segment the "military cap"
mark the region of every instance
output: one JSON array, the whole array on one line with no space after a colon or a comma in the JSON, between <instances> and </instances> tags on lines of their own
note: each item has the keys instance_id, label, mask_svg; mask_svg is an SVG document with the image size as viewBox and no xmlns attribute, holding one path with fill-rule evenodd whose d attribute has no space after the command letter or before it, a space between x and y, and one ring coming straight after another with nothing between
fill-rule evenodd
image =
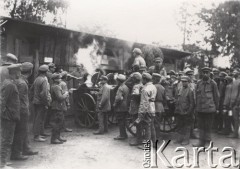
<instances>
[{"instance_id":1,"label":"military cap","mask_svg":"<svg viewBox=\"0 0 240 169\"><path fill-rule=\"evenodd\" d=\"M179 75L183 75L185 73L183 71L179 71L178 74Z\"/></svg>"},{"instance_id":2,"label":"military cap","mask_svg":"<svg viewBox=\"0 0 240 169\"><path fill-rule=\"evenodd\" d=\"M220 76L224 76L225 77L229 75L225 72L221 71L219 75Z\"/></svg>"},{"instance_id":3,"label":"military cap","mask_svg":"<svg viewBox=\"0 0 240 169\"><path fill-rule=\"evenodd\" d=\"M4 57L3 58L7 60L7 59L12 60L16 62L18 61L18 59L15 55L11 53L6 53L8 54Z\"/></svg>"},{"instance_id":4,"label":"military cap","mask_svg":"<svg viewBox=\"0 0 240 169\"><path fill-rule=\"evenodd\" d=\"M138 55L142 54L142 53L141 49L138 48L134 48L133 53L140 54Z\"/></svg>"},{"instance_id":5,"label":"military cap","mask_svg":"<svg viewBox=\"0 0 240 169\"><path fill-rule=\"evenodd\" d=\"M54 80L55 79L61 79L61 75L58 73L53 73L51 78Z\"/></svg>"},{"instance_id":6,"label":"military cap","mask_svg":"<svg viewBox=\"0 0 240 169\"><path fill-rule=\"evenodd\" d=\"M143 78L150 80L152 79L152 76L148 73L143 73L142 75L142 79Z\"/></svg>"},{"instance_id":7,"label":"military cap","mask_svg":"<svg viewBox=\"0 0 240 169\"><path fill-rule=\"evenodd\" d=\"M210 71L212 70L208 67L204 67L200 70L205 71L211 72Z\"/></svg>"},{"instance_id":8,"label":"military cap","mask_svg":"<svg viewBox=\"0 0 240 169\"><path fill-rule=\"evenodd\" d=\"M154 73L153 72L152 77L157 77L161 78L161 75L158 73Z\"/></svg>"},{"instance_id":9,"label":"military cap","mask_svg":"<svg viewBox=\"0 0 240 169\"><path fill-rule=\"evenodd\" d=\"M139 80L143 79L142 78L142 76L139 72L135 72L130 75L130 76L135 78Z\"/></svg>"},{"instance_id":10,"label":"military cap","mask_svg":"<svg viewBox=\"0 0 240 169\"><path fill-rule=\"evenodd\" d=\"M39 68L39 71L43 72L47 72L49 69L48 65L44 64L45 65L41 65Z\"/></svg>"},{"instance_id":11,"label":"military cap","mask_svg":"<svg viewBox=\"0 0 240 169\"><path fill-rule=\"evenodd\" d=\"M53 63L49 63L48 65L49 69L51 67L52 69L52 67L56 68L55 64Z\"/></svg>"},{"instance_id":12,"label":"military cap","mask_svg":"<svg viewBox=\"0 0 240 169\"><path fill-rule=\"evenodd\" d=\"M163 61L163 58L159 57L157 57L153 60L156 62L157 61Z\"/></svg>"},{"instance_id":13,"label":"military cap","mask_svg":"<svg viewBox=\"0 0 240 169\"><path fill-rule=\"evenodd\" d=\"M169 75L176 75L176 72L174 70L170 70Z\"/></svg>"},{"instance_id":14,"label":"military cap","mask_svg":"<svg viewBox=\"0 0 240 169\"><path fill-rule=\"evenodd\" d=\"M22 64L12 64L7 67L9 71L10 70L17 70L21 71Z\"/></svg>"},{"instance_id":15,"label":"military cap","mask_svg":"<svg viewBox=\"0 0 240 169\"><path fill-rule=\"evenodd\" d=\"M121 81L125 81L126 80L126 76L122 74L119 74L117 77L117 79Z\"/></svg>"},{"instance_id":16,"label":"military cap","mask_svg":"<svg viewBox=\"0 0 240 169\"><path fill-rule=\"evenodd\" d=\"M187 81L188 82L189 81L189 77L187 76L182 76L181 79L181 81Z\"/></svg>"},{"instance_id":17,"label":"military cap","mask_svg":"<svg viewBox=\"0 0 240 169\"><path fill-rule=\"evenodd\" d=\"M141 65L139 69L141 71L143 71L147 69L147 67L143 65Z\"/></svg>"},{"instance_id":18,"label":"military cap","mask_svg":"<svg viewBox=\"0 0 240 169\"><path fill-rule=\"evenodd\" d=\"M33 64L29 62L26 62L22 63L22 72L26 72L32 70L33 68Z\"/></svg>"},{"instance_id":19,"label":"military cap","mask_svg":"<svg viewBox=\"0 0 240 169\"><path fill-rule=\"evenodd\" d=\"M103 75L103 76L100 77L100 80L104 80L108 81L108 77Z\"/></svg>"},{"instance_id":20,"label":"military cap","mask_svg":"<svg viewBox=\"0 0 240 169\"><path fill-rule=\"evenodd\" d=\"M227 76L224 78L228 81L232 81L234 79L230 76Z\"/></svg>"},{"instance_id":21,"label":"military cap","mask_svg":"<svg viewBox=\"0 0 240 169\"><path fill-rule=\"evenodd\" d=\"M188 75L192 75L194 73L192 69L188 68L186 69L185 70L185 74Z\"/></svg>"},{"instance_id":22,"label":"military cap","mask_svg":"<svg viewBox=\"0 0 240 169\"><path fill-rule=\"evenodd\" d=\"M177 76L173 74L173 75L170 76L170 78L177 78Z\"/></svg>"},{"instance_id":23,"label":"military cap","mask_svg":"<svg viewBox=\"0 0 240 169\"><path fill-rule=\"evenodd\" d=\"M214 73L219 73L219 70L217 68L213 68L212 71Z\"/></svg>"}]
</instances>

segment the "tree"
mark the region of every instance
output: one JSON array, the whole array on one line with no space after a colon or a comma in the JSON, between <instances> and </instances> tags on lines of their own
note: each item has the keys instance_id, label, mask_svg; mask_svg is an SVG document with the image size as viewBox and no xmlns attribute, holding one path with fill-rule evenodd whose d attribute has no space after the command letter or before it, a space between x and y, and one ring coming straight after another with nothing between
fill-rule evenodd
<instances>
[{"instance_id":1,"label":"tree","mask_svg":"<svg viewBox=\"0 0 240 169\"><path fill-rule=\"evenodd\" d=\"M240 1L226 1L226 2L219 4L216 8L208 9L203 8L199 14L198 15L202 22L204 22L207 26L207 31L211 32L211 36L209 37L206 36L204 40L205 40L207 44L211 46L211 54L215 56L215 57L222 56L231 56L232 66L236 66L240 64L240 9Z\"/></svg>"},{"instance_id":2,"label":"tree","mask_svg":"<svg viewBox=\"0 0 240 169\"><path fill-rule=\"evenodd\" d=\"M145 45L142 49L144 59L145 59L147 66L148 67L153 65L154 63L154 58L161 57L163 60L164 58L164 56L159 46L153 45Z\"/></svg>"},{"instance_id":3,"label":"tree","mask_svg":"<svg viewBox=\"0 0 240 169\"><path fill-rule=\"evenodd\" d=\"M47 14L51 14L54 16L52 21L53 23L57 23L57 18L59 18L58 14L62 14L61 15L66 12L68 5L67 1L65 0L4 0L5 11L6 10L8 11L11 18L21 19L35 22L44 23L45 23L46 16Z\"/></svg>"}]
</instances>

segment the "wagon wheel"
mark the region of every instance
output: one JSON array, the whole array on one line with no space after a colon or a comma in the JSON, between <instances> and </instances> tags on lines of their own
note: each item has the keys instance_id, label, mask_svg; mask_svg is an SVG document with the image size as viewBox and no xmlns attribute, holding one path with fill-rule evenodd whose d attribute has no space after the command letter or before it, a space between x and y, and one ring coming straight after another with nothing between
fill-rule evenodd
<instances>
[{"instance_id":1,"label":"wagon wheel","mask_svg":"<svg viewBox=\"0 0 240 169\"><path fill-rule=\"evenodd\" d=\"M127 131L135 137L136 136L136 132L137 130L136 125L133 125L133 123L135 119L133 119L133 118L130 114L126 119L126 127Z\"/></svg>"},{"instance_id":2,"label":"wagon wheel","mask_svg":"<svg viewBox=\"0 0 240 169\"><path fill-rule=\"evenodd\" d=\"M171 132L175 130L177 126L177 124L175 116L171 115L163 114L165 115L159 116L161 115L156 115L155 119L155 123L157 124L158 129L162 132Z\"/></svg>"},{"instance_id":3,"label":"wagon wheel","mask_svg":"<svg viewBox=\"0 0 240 169\"><path fill-rule=\"evenodd\" d=\"M84 93L80 98L80 100L76 103L79 109L78 113L79 111L78 119L81 126L89 128L93 127L96 123L97 119L97 114L95 112L96 103L94 99L90 94L86 93Z\"/></svg>"}]
</instances>

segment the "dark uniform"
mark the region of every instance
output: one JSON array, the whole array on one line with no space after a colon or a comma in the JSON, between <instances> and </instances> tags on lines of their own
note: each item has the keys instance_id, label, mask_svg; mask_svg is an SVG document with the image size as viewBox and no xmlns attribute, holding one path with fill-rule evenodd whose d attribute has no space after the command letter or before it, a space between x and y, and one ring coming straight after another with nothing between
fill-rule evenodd
<instances>
[{"instance_id":1,"label":"dark uniform","mask_svg":"<svg viewBox=\"0 0 240 169\"><path fill-rule=\"evenodd\" d=\"M219 94L218 90L217 85L214 81L209 78L207 79L209 80L201 80L197 83L196 90L196 109L199 127L200 136L199 140L199 144L196 146L204 146L207 142L211 140L210 135L213 119L214 116L218 107L219 101ZM203 68L202 71L210 72L210 68Z\"/></svg>"},{"instance_id":2,"label":"dark uniform","mask_svg":"<svg viewBox=\"0 0 240 169\"><path fill-rule=\"evenodd\" d=\"M40 136L42 134L44 134L44 122L47 109L50 104L51 101L50 88L47 77L43 74L40 74L35 80L33 86L34 94L33 99L34 109L35 111L33 129L35 139L36 138ZM47 65L43 65L39 67L39 71L45 72L48 71L48 67Z\"/></svg>"},{"instance_id":3,"label":"dark uniform","mask_svg":"<svg viewBox=\"0 0 240 169\"><path fill-rule=\"evenodd\" d=\"M192 89L189 86L185 87L183 86L178 92L176 98L176 107L175 112L178 116L177 115L178 121L178 132L180 136L178 137L177 142L183 145L189 144L189 139L193 120L192 116L194 107L194 98ZM181 76L181 81L189 81L189 78L185 76Z\"/></svg>"},{"instance_id":4,"label":"dark uniform","mask_svg":"<svg viewBox=\"0 0 240 169\"><path fill-rule=\"evenodd\" d=\"M54 122L52 132L51 143L55 144L56 143L62 143L62 141L65 141L60 136L61 131L64 127L64 111L66 111L66 108L65 103L68 96L68 93L63 91L59 83L54 82L51 88L52 104L51 103L52 110L54 114ZM60 79L60 75L58 74L53 74L53 80L56 79ZM60 141L55 141L58 140Z\"/></svg>"},{"instance_id":5,"label":"dark uniform","mask_svg":"<svg viewBox=\"0 0 240 169\"><path fill-rule=\"evenodd\" d=\"M10 154L11 146L13 141L14 133L17 121L19 121L20 117L20 106L19 93L17 89L17 87L15 83L15 80L11 79L5 79L1 87L1 167L3 167L6 165L8 157ZM20 72L20 68L19 64L15 64L17 65L11 65L11 68L19 68Z\"/></svg>"},{"instance_id":6,"label":"dark uniform","mask_svg":"<svg viewBox=\"0 0 240 169\"><path fill-rule=\"evenodd\" d=\"M119 140L127 138L126 127L126 118L128 114L128 109L129 101L128 96L129 98L129 88L123 83L126 79L126 77L125 76L120 74L118 77L118 80L122 82L122 83L119 87L117 91L117 93L115 99L114 106L117 117L119 128L120 135L114 139Z\"/></svg>"}]
</instances>

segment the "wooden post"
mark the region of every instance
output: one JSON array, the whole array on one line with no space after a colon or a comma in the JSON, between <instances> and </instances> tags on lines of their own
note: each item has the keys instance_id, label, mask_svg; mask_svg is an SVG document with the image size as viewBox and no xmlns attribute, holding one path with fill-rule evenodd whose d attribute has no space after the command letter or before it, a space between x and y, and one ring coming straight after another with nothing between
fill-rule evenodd
<instances>
[{"instance_id":1,"label":"wooden post","mask_svg":"<svg viewBox=\"0 0 240 169\"><path fill-rule=\"evenodd\" d=\"M39 52L37 48L35 52L34 63L34 73L33 71L34 75L34 79L37 77L39 65Z\"/></svg>"}]
</instances>

